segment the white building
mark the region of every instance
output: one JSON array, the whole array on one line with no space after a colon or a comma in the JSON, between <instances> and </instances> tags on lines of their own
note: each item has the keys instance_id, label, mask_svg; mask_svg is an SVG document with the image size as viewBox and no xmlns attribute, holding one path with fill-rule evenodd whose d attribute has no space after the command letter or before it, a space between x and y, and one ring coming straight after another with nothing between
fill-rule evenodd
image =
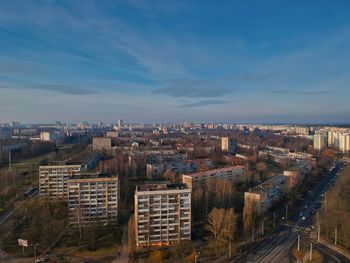
<instances>
[{"instance_id":1,"label":"white building","mask_svg":"<svg viewBox=\"0 0 350 263\"><path fill-rule=\"evenodd\" d=\"M117 223L118 215L119 189L119 181L117 176L110 176L98 174L85 174L87 175L74 176L68 180L68 206L69 224L89 224L93 223L112 224Z\"/></svg>"},{"instance_id":2,"label":"white building","mask_svg":"<svg viewBox=\"0 0 350 263\"><path fill-rule=\"evenodd\" d=\"M341 133L341 135L340 133L338 137L339 139L339 150L344 153L349 152L350 150L350 134Z\"/></svg>"},{"instance_id":3,"label":"white building","mask_svg":"<svg viewBox=\"0 0 350 263\"><path fill-rule=\"evenodd\" d=\"M135 227L136 243L138 247L161 246L165 246L185 240L191 240L191 189L187 188L184 184L170 184L167 182L154 182L139 186L137 186L134 197L135 207Z\"/></svg>"},{"instance_id":4,"label":"white building","mask_svg":"<svg viewBox=\"0 0 350 263\"><path fill-rule=\"evenodd\" d=\"M43 141L59 141L64 139L65 138L65 134L64 133L59 131L54 131L56 132L41 132L40 135L40 140Z\"/></svg>"},{"instance_id":5,"label":"white building","mask_svg":"<svg viewBox=\"0 0 350 263\"><path fill-rule=\"evenodd\" d=\"M326 134L321 133L319 134L315 134L314 136L313 145L315 150L321 150L325 147L327 146L327 138Z\"/></svg>"}]
</instances>

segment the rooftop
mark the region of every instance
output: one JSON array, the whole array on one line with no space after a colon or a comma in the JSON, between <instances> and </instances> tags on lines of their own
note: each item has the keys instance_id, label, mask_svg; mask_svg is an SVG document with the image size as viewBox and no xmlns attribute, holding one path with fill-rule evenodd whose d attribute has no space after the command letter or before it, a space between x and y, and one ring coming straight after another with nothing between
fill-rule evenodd
<instances>
[{"instance_id":1,"label":"rooftop","mask_svg":"<svg viewBox=\"0 0 350 263\"><path fill-rule=\"evenodd\" d=\"M140 185L136 187L136 191L156 191L169 190L173 190L188 189L188 187L184 184L172 184L168 181L149 181L144 184L145 185Z\"/></svg>"},{"instance_id":2,"label":"rooftop","mask_svg":"<svg viewBox=\"0 0 350 263\"><path fill-rule=\"evenodd\" d=\"M223 172L233 170L240 169L244 169L244 167L239 165L235 165L237 166L231 166L220 168L215 169L211 169L206 171L197 172L189 174L185 174L186 176L195 177L206 176L204 175L210 174L214 172L215 173Z\"/></svg>"},{"instance_id":3,"label":"rooftop","mask_svg":"<svg viewBox=\"0 0 350 263\"><path fill-rule=\"evenodd\" d=\"M116 175L111 174L95 173L84 173L79 175L74 175L68 180L87 181L98 181L108 179L114 179L119 177Z\"/></svg>"}]
</instances>

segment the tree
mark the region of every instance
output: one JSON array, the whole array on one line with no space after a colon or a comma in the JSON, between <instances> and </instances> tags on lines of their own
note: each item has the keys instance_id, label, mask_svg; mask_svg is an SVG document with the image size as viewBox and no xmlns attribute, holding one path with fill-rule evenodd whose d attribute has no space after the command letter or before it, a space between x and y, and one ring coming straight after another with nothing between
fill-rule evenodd
<instances>
[{"instance_id":1,"label":"tree","mask_svg":"<svg viewBox=\"0 0 350 263\"><path fill-rule=\"evenodd\" d=\"M227 209L219 209L215 208L209 213L208 218L208 224L206 225L206 229L211 232L214 236L217 248L218 248L218 242L228 240L229 242L229 253L231 258L231 242L236 232L236 216L233 208Z\"/></svg>"},{"instance_id":2,"label":"tree","mask_svg":"<svg viewBox=\"0 0 350 263\"><path fill-rule=\"evenodd\" d=\"M232 250L231 252L232 247L231 243L236 233L236 216L233 208L231 208L225 211L224 226L224 231L223 233L225 237L229 240L229 258L231 258L232 254Z\"/></svg>"},{"instance_id":3,"label":"tree","mask_svg":"<svg viewBox=\"0 0 350 263\"><path fill-rule=\"evenodd\" d=\"M135 231L134 226L135 228L134 219L134 215L131 215L128 222L128 241L129 253L130 257L133 257L136 250L135 238Z\"/></svg>"},{"instance_id":4,"label":"tree","mask_svg":"<svg viewBox=\"0 0 350 263\"><path fill-rule=\"evenodd\" d=\"M168 180L172 183L176 183L177 179L176 181L177 177L176 179L176 173L169 169L168 169L164 172L163 177L164 179Z\"/></svg>"},{"instance_id":5,"label":"tree","mask_svg":"<svg viewBox=\"0 0 350 263\"><path fill-rule=\"evenodd\" d=\"M243 211L243 219L244 229L248 234L254 228L259 219L260 215L260 213L258 209L258 205L256 201L254 200L250 200L249 202L245 202L244 208Z\"/></svg>"}]
</instances>

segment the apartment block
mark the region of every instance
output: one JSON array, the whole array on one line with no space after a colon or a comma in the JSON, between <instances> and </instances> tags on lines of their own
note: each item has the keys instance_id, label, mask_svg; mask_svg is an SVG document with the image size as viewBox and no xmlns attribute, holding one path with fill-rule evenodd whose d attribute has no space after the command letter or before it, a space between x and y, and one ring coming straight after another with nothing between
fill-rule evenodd
<instances>
[{"instance_id":1,"label":"apartment block","mask_svg":"<svg viewBox=\"0 0 350 263\"><path fill-rule=\"evenodd\" d=\"M221 149L223 152L234 153L235 153L237 147L237 143L234 139L227 137L222 137L221 140Z\"/></svg>"},{"instance_id":2,"label":"apartment block","mask_svg":"<svg viewBox=\"0 0 350 263\"><path fill-rule=\"evenodd\" d=\"M321 134L315 134L314 136L313 145L315 150L321 150L325 147L327 146L327 138L326 134L319 133Z\"/></svg>"},{"instance_id":3,"label":"apartment block","mask_svg":"<svg viewBox=\"0 0 350 263\"><path fill-rule=\"evenodd\" d=\"M339 150L344 153L349 152L350 150L350 134L342 133L341 134L340 133L338 137L339 139Z\"/></svg>"},{"instance_id":4,"label":"apartment block","mask_svg":"<svg viewBox=\"0 0 350 263\"><path fill-rule=\"evenodd\" d=\"M210 159L196 159L192 160L186 160L176 161L164 162L148 163L147 166L147 178L149 179L153 179L161 176L166 170L170 170L177 174L186 174L195 172L199 170L205 170L213 167L213 161Z\"/></svg>"},{"instance_id":5,"label":"apartment block","mask_svg":"<svg viewBox=\"0 0 350 263\"><path fill-rule=\"evenodd\" d=\"M182 182L188 186L190 188L194 188L206 183L214 179L224 179L235 183L244 181L245 177L244 176L244 167L242 166L231 166L227 167L200 172L189 174L182 175Z\"/></svg>"},{"instance_id":6,"label":"apartment block","mask_svg":"<svg viewBox=\"0 0 350 263\"><path fill-rule=\"evenodd\" d=\"M82 174L84 175L74 176L68 180L68 206L69 224L84 224L99 223L107 225L108 224L113 224L117 223L118 216L119 190L119 181L117 176L98 174Z\"/></svg>"},{"instance_id":7,"label":"apartment block","mask_svg":"<svg viewBox=\"0 0 350 263\"><path fill-rule=\"evenodd\" d=\"M274 203L280 199L288 188L288 177L281 175L277 175L253 188L251 191L244 193L244 205L251 207L255 206L255 207L259 213L263 213L269 209Z\"/></svg>"},{"instance_id":8,"label":"apartment block","mask_svg":"<svg viewBox=\"0 0 350 263\"><path fill-rule=\"evenodd\" d=\"M52 164L54 165L39 166L39 195L41 198L54 199L67 199L68 193L67 183L69 178L75 175L79 175L81 171L81 164Z\"/></svg>"},{"instance_id":9,"label":"apartment block","mask_svg":"<svg viewBox=\"0 0 350 263\"><path fill-rule=\"evenodd\" d=\"M136 188L134 199L135 204L135 224L136 244L140 247L161 246L165 246L185 240L191 240L191 189L187 188L185 184L169 184L169 182L149 182Z\"/></svg>"}]
</instances>

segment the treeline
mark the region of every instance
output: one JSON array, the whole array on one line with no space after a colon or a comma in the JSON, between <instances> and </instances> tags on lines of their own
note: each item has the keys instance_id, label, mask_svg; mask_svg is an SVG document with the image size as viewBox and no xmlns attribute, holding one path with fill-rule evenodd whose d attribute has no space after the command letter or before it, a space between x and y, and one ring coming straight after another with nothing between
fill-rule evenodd
<instances>
[{"instance_id":1,"label":"treeline","mask_svg":"<svg viewBox=\"0 0 350 263\"><path fill-rule=\"evenodd\" d=\"M14 150L11 151L11 155L12 161L16 160L17 159L21 159L33 157L47 153L51 152L56 151L56 147L54 143L52 142L31 141L27 141L28 144L18 149ZM9 161L9 153L6 151L0 153L0 164L7 164Z\"/></svg>"},{"instance_id":2,"label":"treeline","mask_svg":"<svg viewBox=\"0 0 350 263\"><path fill-rule=\"evenodd\" d=\"M18 204L12 217L10 225L2 229L1 237L2 236L1 245L2 249L11 252L21 251L16 241L18 238L25 239L31 244L39 244L37 248L39 253L44 249L48 248L57 238L64 229L67 224L67 204L62 202L47 202L36 199L32 199ZM27 253L31 254L33 251L28 250Z\"/></svg>"},{"instance_id":3,"label":"treeline","mask_svg":"<svg viewBox=\"0 0 350 263\"><path fill-rule=\"evenodd\" d=\"M320 215L320 221L321 233L322 237L329 241L329 242L334 243L335 237L335 232L337 232L337 244L338 244L350 250L350 226L349 222L350 214L350 166L347 166L341 173L338 177L337 181L333 188L325 194L325 201L324 206L326 206L326 209L323 207L322 211Z\"/></svg>"}]
</instances>

